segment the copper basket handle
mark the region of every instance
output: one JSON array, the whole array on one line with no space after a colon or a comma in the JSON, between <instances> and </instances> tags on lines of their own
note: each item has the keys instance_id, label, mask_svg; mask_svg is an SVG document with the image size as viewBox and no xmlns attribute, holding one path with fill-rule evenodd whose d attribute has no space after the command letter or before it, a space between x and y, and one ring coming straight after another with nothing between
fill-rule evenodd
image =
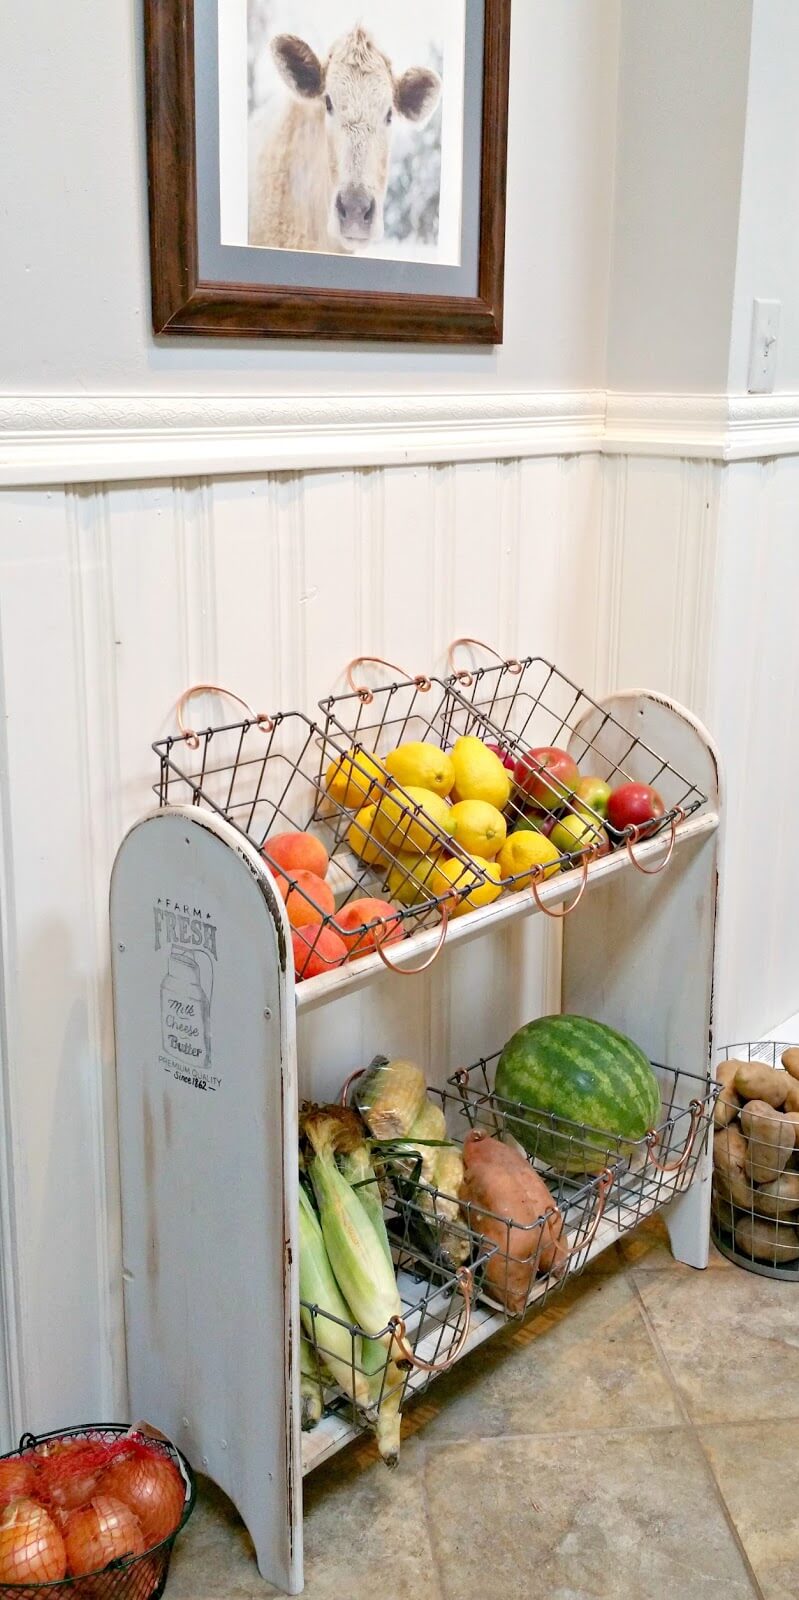
<instances>
[{"instance_id":1,"label":"copper basket handle","mask_svg":"<svg viewBox=\"0 0 799 1600\"><path fill-rule=\"evenodd\" d=\"M422 674L416 675L408 674L401 668L383 658L371 656L361 656L350 661L346 669L346 680L351 691L357 695L363 705L373 704L374 696L373 692L363 685L356 684L353 677L353 672L355 668L367 663L382 666L399 674L401 678L413 682L422 693L428 692L432 686L431 681L427 676Z\"/></svg>"},{"instance_id":2,"label":"copper basket handle","mask_svg":"<svg viewBox=\"0 0 799 1600\"><path fill-rule=\"evenodd\" d=\"M594 1216L587 1236L578 1245L573 1245L562 1262L558 1264L559 1274L563 1271L574 1256L581 1254L593 1244L606 1209L606 1203L616 1177L614 1170L606 1167L597 1180L597 1198ZM560 1214L555 1210L554 1215Z\"/></svg>"},{"instance_id":3,"label":"copper basket handle","mask_svg":"<svg viewBox=\"0 0 799 1600\"><path fill-rule=\"evenodd\" d=\"M657 875L664 871L671 861L676 841L676 829L679 821L685 820L685 812L678 806L671 819L671 835L667 852L662 862L652 868L645 867L635 858L632 847L646 836L647 824L641 825L633 825L626 837L626 847L631 863L636 870L645 875Z\"/></svg>"},{"instance_id":4,"label":"copper basket handle","mask_svg":"<svg viewBox=\"0 0 799 1600\"><path fill-rule=\"evenodd\" d=\"M680 1157L672 1163L662 1163L652 1153L659 1140L658 1130L651 1130L646 1136L646 1142L649 1148L649 1160L656 1170L665 1175L677 1175L686 1167L691 1156L698 1132L703 1111L703 1103L697 1099L690 1101L691 1125L685 1147Z\"/></svg>"},{"instance_id":5,"label":"copper basket handle","mask_svg":"<svg viewBox=\"0 0 799 1600\"><path fill-rule=\"evenodd\" d=\"M462 646L473 646L484 651L493 656L514 675L520 675L523 670L522 663L515 658L505 659L491 646L482 641L469 637L463 637L455 640L450 644L447 654L448 665L452 674L466 687L470 687L474 682L473 674L463 669L457 669L454 658L456 650Z\"/></svg>"},{"instance_id":6,"label":"copper basket handle","mask_svg":"<svg viewBox=\"0 0 799 1600\"><path fill-rule=\"evenodd\" d=\"M256 713L248 702L234 692L222 686L202 683L191 686L178 698L176 709L177 721L181 736L185 739L190 749L197 749L200 741L196 731L186 726L184 722L184 712L190 700L199 694L210 693L222 695L234 701L246 710L252 722L268 734L273 731L274 723L267 715Z\"/></svg>"},{"instance_id":7,"label":"copper basket handle","mask_svg":"<svg viewBox=\"0 0 799 1600\"><path fill-rule=\"evenodd\" d=\"M398 977L415 977L430 969L442 951L446 939L449 917L446 901L441 906L441 925L438 940L431 954L426 957L417 967L403 967L395 966L392 960L387 956L385 948L387 941L384 937L375 937L375 947L378 955L384 966Z\"/></svg>"},{"instance_id":8,"label":"copper basket handle","mask_svg":"<svg viewBox=\"0 0 799 1600\"><path fill-rule=\"evenodd\" d=\"M408 1343L405 1322L401 1316L392 1319L390 1325L393 1329L399 1360L407 1363L419 1371L431 1374L445 1372L457 1361L462 1352L470 1333L472 1310L473 1274L469 1268L461 1267L454 1276L463 1296L465 1314L461 1330L446 1355L439 1362L428 1362L417 1356Z\"/></svg>"},{"instance_id":9,"label":"copper basket handle","mask_svg":"<svg viewBox=\"0 0 799 1600\"><path fill-rule=\"evenodd\" d=\"M588 879L588 873L590 862L598 857L600 846L596 844L582 854L581 867L582 877L578 892L574 900L564 906L559 910L551 910L541 901L538 891L538 884L546 877L546 868L540 865L534 868L531 875L531 887L533 896L539 910L554 920L563 920L577 908L585 892Z\"/></svg>"},{"instance_id":10,"label":"copper basket handle","mask_svg":"<svg viewBox=\"0 0 799 1600\"><path fill-rule=\"evenodd\" d=\"M347 1107L348 1101L349 1091L353 1083L365 1075L366 1069L358 1069L349 1075L344 1084L340 1093L339 1104L343 1107Z\"/></svg>"}]
</instances>

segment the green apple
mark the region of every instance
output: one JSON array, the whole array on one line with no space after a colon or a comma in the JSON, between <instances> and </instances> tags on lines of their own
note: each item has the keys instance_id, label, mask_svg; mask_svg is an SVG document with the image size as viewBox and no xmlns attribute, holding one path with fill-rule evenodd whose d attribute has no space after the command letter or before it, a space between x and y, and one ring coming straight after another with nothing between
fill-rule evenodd
<instances>
[{"instance_id":1,"label":"green apple","mask_svg":"<svg viewBox=\"0 0 799 1600\"><path fill-rule=\"evenodd\" d=\"M603 846L602 853L606 853L608 841L604 831L599 825L579 815L569 814L555 825L550 836L552 842L561 854L578 854L598 844Z\"/></svg>"},{"instance_id":2,"label":"green apple","mask_svg":"<svg viewBox=\"0 0 799 1600\"><path fill-rule=\"evenodd\" d=\"M587 776L581 779L575 792L574 809L589 820L593 820L592 815L605 819L611 792L610 786L605 782L597 777Z\"/></svg>"}]
</instances>

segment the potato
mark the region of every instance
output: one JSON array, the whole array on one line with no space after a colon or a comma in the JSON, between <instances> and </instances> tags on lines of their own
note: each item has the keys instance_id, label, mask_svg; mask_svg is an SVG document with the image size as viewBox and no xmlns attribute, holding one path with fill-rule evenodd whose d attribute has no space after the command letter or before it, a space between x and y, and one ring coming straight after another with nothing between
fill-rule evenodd
<instances>
[{"instance_id":1,"label":"potato","mask_svg":"<svg viewBox=\"0 0 799 1600\"><path fill-rule=\"evenodd\" d=\"M799 1081L795 1081L792 1077L788 1077L787 1089L783 1106L784 1112L799 1113Z\"/></svg>"},{"instance_id":2,"label":"potato","mask_svg":"<svg viewBox=\"0 0 799 1600\"><path fill-rule=\"evenodd\" d=\"M742 1214L730 1203L728 1198L719 1193L717 1187L712 1194L711 1205L712 1216L718 1226L726 1232L734 1232L736 1218Z\"/></svg>"},{"instance_id":3,"label":"potato","mask_svg":"<svg viewBox=\"0 0 799 1600\"><path fill-rule=\"evenodd\" d=\"M746 1173L755 1184L766 1184L779 1177L787 1164L795 1145L796 1125L767 1103L759 1100L751 1100L741 1111L741 1127L748 1140L748 1146L745 1163Z\"/></svg>"},{"instance_id":4,"label":"potato","mask_svg":"<svg viewBox=\"0 0 799 1600\"><path fill-rule=\"evenodd\" d=\"M799 1048L795 1047L791 1047L784 1051L781 1058L782 1064L786 1071L794 1078L799 1080Z\"/></svg>"},{"instance_id":5,"label":"potato","mask_svg":"<svg viewBox=\"0 0 799 1600\"><path fill-rule=\"evenodd\" d=\"M735 1074L734 1085L736 1091L744 1101L763 1101L777 1110L784 1104L789 1079L786 1074L761 1062L752 1061L739 1064Z\"/></svg>"},{"instance_id":6,"label":"potato","mask_svg":"<svg viewBox=\"0 0 799 1600\"><path fill-rule=\"evenodd\" d=\"M740 1218L736 1224L734 1237L736 1246L742 1254L776 1265L799 1259L799 1233L793 1226L745 1216Z\"/></svg>"},{"instance_id":7,"label":"potato","mask_svg":"<svg viewBox=\"0 0 799 1600\"><path fill-rule=\"evenodd\" d=\"M742 1103L734 1088L735 1073L742 1063L734 1060L728 1060L721 1063L717 1069L716 1080L722 1087L719 1095L715 1102L713 1120L716 1127L723 1128L735 1119Z\"/></svg>"},{"instance_id":8,"label":"potato","mask_svg":"<svg viewBox=\"0 0 799 1600\"><path fill-rule=\"evenodd\" d=\"M754 1211L758 1214L770 1217L780 1218L793 1211L799 1210L799 1173L784 1171L777 1179L755 1191L754 1196Z\"/></svg>"},{"instance_id":9,"label":"potato","mask_svg":"<svg viewBox=\"0 0 799 1600\"><path fill-rule=\"evenodd\" d=\"M722 1198L748 1210L751 1206L752 1192L745 1168L748 1149L747 1142L737 1124L732 1124L714 1134L713 1149L714 1182Z\"/></svg>"}]
</instances>

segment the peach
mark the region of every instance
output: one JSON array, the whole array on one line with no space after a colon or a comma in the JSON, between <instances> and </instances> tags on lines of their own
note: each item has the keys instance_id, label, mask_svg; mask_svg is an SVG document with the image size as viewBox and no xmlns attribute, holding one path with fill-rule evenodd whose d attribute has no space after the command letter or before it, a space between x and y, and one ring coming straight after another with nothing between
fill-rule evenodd
<instances>
[{"instance_id":1,"label":"peach","mask_svg":"<svg viewBox=\"0 0 799 1600\"><path fill-rule=\"evenodd\" d=\"M292 930L292 944L296 977L300 979L314 977L332 970L347 959L347 948L343 941L331 928L311 925L304 928Z\"/></svg>"},{"instance_id":2,"label":"peach","mask_svg":"<svg viewBox=\"0 0 799 1600\"><path fill-rule=\"evenodd\" d=\"M384 944L394 943L404 938L400 917L393 905L379 898L361 898L348 902L336 915L336 926L351 956L360 956L375 950L378 941ZM377 926L364 928L364 924L372 923L379 919Z\"/></svg>"},{"instance_id":3,"label":"peach","mask_svg":"<svg viewBox=\"0 0 799 1600\"><path fill-rule=\"evenodd\" d=\"M262 853L268 864L289 876L293 877L301 870L325 879L329 865L329 855L322 842L308 832L283 832L268 838L262 848Z\"/></svg>"},{"instance_id":4,"label":"peach","mask_svg":"<svg viewBox=\"0 0 799 1600\"><path fill-rule=\"evenodd\" d=\"M336 907L333 893L329 886L315 874L303 870L292 874L291 881L279 874L275 878L276 885L285 903L290 923L295 928L321 923L325 917L332 915Z\"/></svg>"}]
</instances>

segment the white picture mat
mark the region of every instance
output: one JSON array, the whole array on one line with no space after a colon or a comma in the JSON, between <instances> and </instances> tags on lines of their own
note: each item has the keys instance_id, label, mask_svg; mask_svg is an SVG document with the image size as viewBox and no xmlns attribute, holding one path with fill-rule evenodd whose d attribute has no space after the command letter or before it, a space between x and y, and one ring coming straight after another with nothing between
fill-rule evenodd
<instances>
[{"instance_id":1,"label":"white picture mat","mask_svg":"<svg viewBox=\"0 0 799 1600\"><path fill-rule=\"evenodd\" d=\"M462 230L466 0L375 0L371 0L372 13L380 8L380 47L397 63L398 71L418 63L406 59L410 49L403 39L424 27L429 35L434 33L442 48L444 91L442 99L441 158L441 185L439 201L439 235L437 245L415 250L413 245L385 239L361 252L365 258L420 261L435 265L462 265ZM248 41L247 0L218 0L219 105L219 147L221 244L248 247L248 206L250 133L248 103ZM298 17L314 8L325 21L325 36L330 44L343 28L330 26L335 17L349 26L361 20L369 27L369 0L358 7L352 0L297 0Z\"/></svg>"}]
</instances>

